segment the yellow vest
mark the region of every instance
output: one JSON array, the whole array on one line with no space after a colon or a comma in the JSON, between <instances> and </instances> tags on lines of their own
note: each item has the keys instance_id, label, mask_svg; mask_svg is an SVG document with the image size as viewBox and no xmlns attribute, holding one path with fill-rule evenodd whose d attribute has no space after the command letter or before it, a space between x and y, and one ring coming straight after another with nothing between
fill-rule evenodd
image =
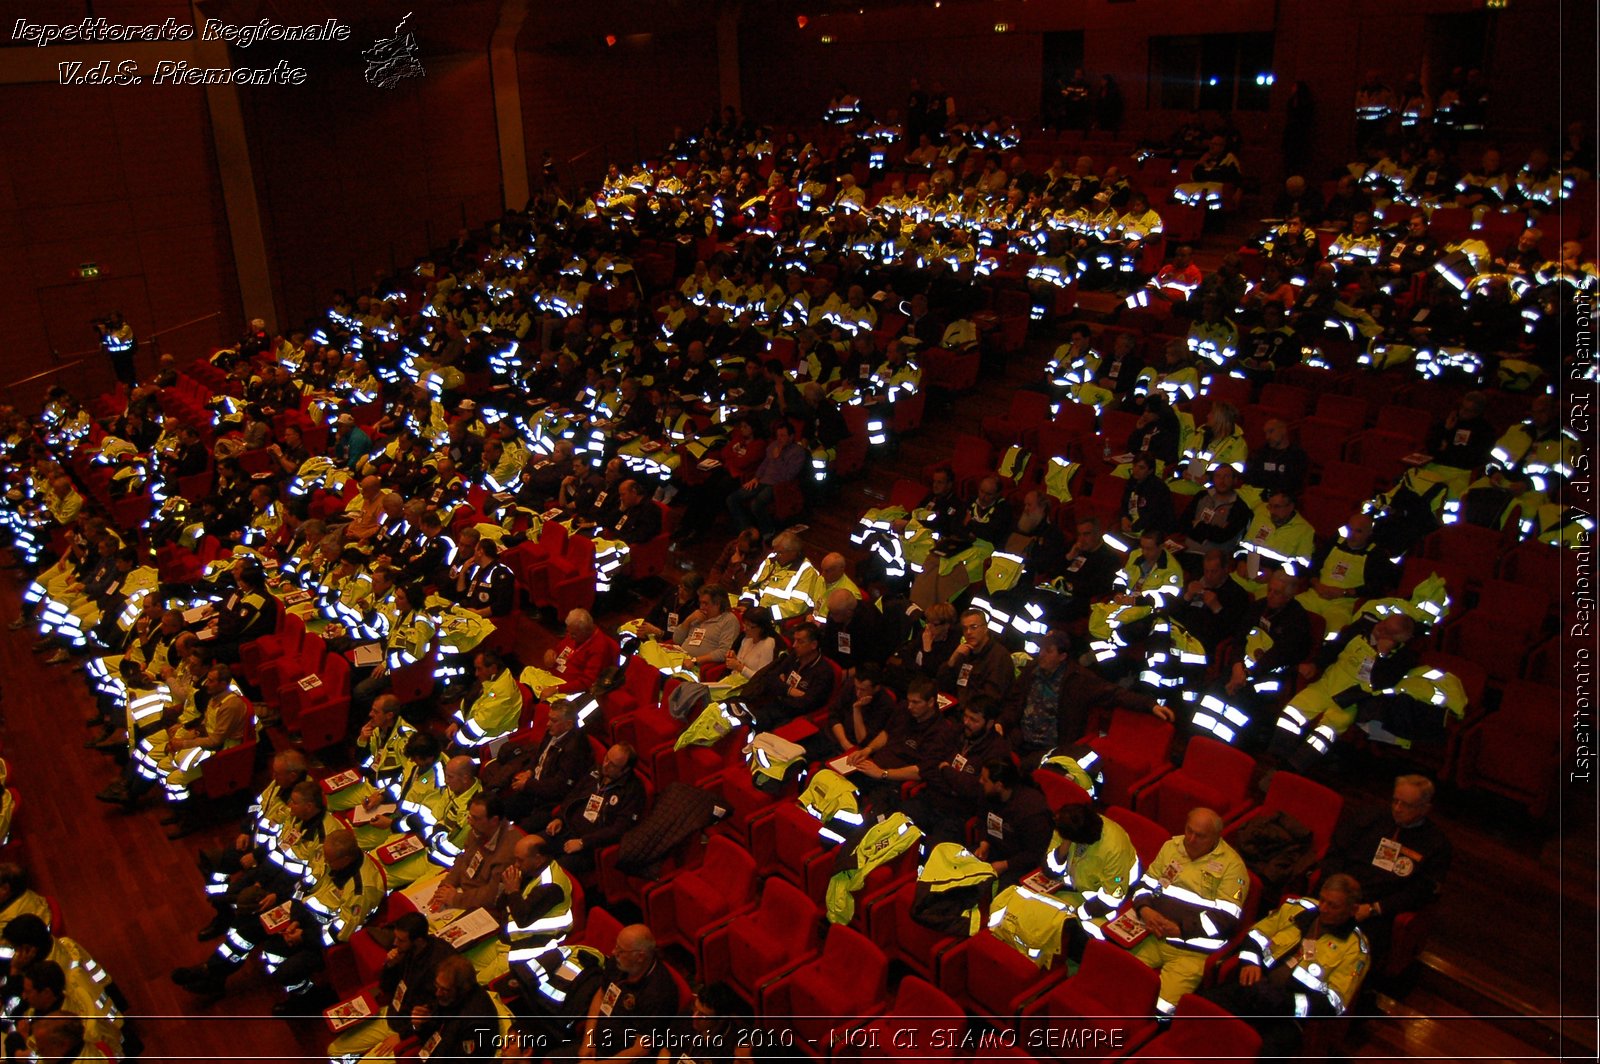
<instances>
[{"instance_id":1,"label":"yellow vest","mask_svg":"<svg viewBox=\"0 0 1600 1064\"><path fill-rule=\"evenodd\" d=\"M1315 912L1319 906L1314 899L1291 897L1276 911L1258 922L1252 927L1240 952L1242 962L1269 970L1286 965L1294 969L1295 994L1312 993L1324 997L1337 1015L1341 1014L1354 999L1370 965L1370 948L1365 935L1358 927L1342 938L1329 934L1306 940L1298 922L1306 912ZM1300 1009L1297 1001L1296 1016L1303 1017L1309 1013Z\"/></svg>"},{"instance_id":2,"label":"yellow vest","mask_svg":"<svg viewBox=\"0 0 1600 1064\"><path fill-rule=\"evenodd\" d=\"M950 890L990 883L992 893L997 877L992 865L976 857L959 844L946 842L935 845L918 873L918 883L927 885L932 893L942 893ZM968 919L968 936L976 934L981 925L980 905L976 901L964 914Z\"/></svg>"},{"instance_id":3,"label":"yellow vest","mask_svg":"<svg viewBox=\"0 0 1600 1064\"><path fill-rule=\"evenodd\" d=\"M1055 896L1072 906L1085 931L1095 937L1102 937L1099 927L1116 912L1140 878L1141 871L1136 849L1125 829L1107 817L1101 817L1102 831L1100 839L1090 844L1067 843L1059 834L1053 834L1050 846L1045 855L1044 866L1051 875L1062 880L1062 886Z\"/></svg>"},{"instance_id":4,"label":"yellow vest","mask_svg":"<svg viewBox=\"0 0 1600 1064\"><path fill-rule=\"evenodd\" d=\"M996 938L1021 952L1042 969L1049 968L1060 950L1062 935L1066 922L1074 915L1067 903L1050 896L1042 895L1021 886L1012 886L1002 891L992 902L988 928Z\"/></svg>"},{"instance_id":5,"label":"yellow vest","mask_svg":"<svg viewBox=\"0 0 1600 1064\"><path fill-rule=\"evenodd\" d=\"M1241 917L1249 886L1248 872L1242 858L1228 843L1219 840L1215 848L1197 860L1189 857L1185 849L1183 836L1177 836L1164 843L1152 865L1147 868L1134 899L1135 909L1159 897L1178 902L1199 914L1199 928L1192 937L1170 936L1163 941L1173 946L1198 952L1214 952L1226 943L1234 923Z\"/></svg>"}]
</instances>

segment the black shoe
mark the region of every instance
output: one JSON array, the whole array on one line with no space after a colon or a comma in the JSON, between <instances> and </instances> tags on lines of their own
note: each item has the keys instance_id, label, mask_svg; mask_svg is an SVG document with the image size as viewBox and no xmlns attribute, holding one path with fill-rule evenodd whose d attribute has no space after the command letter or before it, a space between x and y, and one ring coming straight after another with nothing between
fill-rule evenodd
<instances>
[{"instance_id":1,"label":"black shoe","mask_svg":"<svg viewBox=\"0 0 1600 1064\"><path fill-rule=\"evenodd\" d=\"M215 1003L226 995L225 983L221 979L209 978L184 987L196 998L195 1007L205 1007Z\"/></svg>"},{"instance_id":2,"label":"black shoe","mask_svg":"<svg viewBox=\"0 0 1600 1064\"><path fill-rule=\"evenodd\" d=\"M194 986L203 982L213 981L208 965L200 964L175 968L171 974L172 981L178 985L186 988Z\"/></svg>"},{"instance_id":3,"label":"black shoe","mask_svg":"<svg viewBox=\"0 0 1600 1064\"><path fill-rule=\"evenodd\" d=\"M329 991L320 987L315 987L310 990L297 994L292 994L273 1006L272 1011L273 1015L282 1017L315 1018L324 1009L334 1003L334 995Z\"/></svg>"},{"instance_id":4,"label":"black shoe","mask_svg":"<svg viewBox=\"0 0 1600 1064\"><path fill-rule=\"evenodd\" d=\"M171 825L166 833L166 837L170 840L176 840L181 839L193 833L197 829L184 818L179 816Z\"/></svg>"},{"instance_id":5,"label":"black shoe","mask_svg":"<svg viewBox=\"0 0 1600 1064\"><path fill-rule=\"evenodd\" d=\"M132 797L126 784L123 780L119 779L114 781L95 795L98 800L115 804L122 804L130 801Z\"/></svg>"},{"instance_id":6,"label":"black shoe","mask_svg":"<svg viewBox=\"0 0 1600 1064\"><path fill-rule=\"evenodd\" d=\"M213 940L222 936L230 926L230 921L219 914L197 932L197 941L204 942ZM173 979L177 982L177 974L175 970ZM178 969L182 971L187 969Z\"/></svg>"},{"instance_id":7,"label":"black shoe","mask_svg":"<svg viewBox=\"0 0 1600 1064\"><path fill-rule=\"evenodd\" d=\"M92 747L99 750L120 751L126 753L128 738L125 732L112 730L92 743Z\"/></svg>"},{"instance_id":8,"label":"black shoe","mask_svg":"<svg viewBox=\"0 0 1600 1064\"><path fill-rule=\"evenodd\" d=\"M166 826L176 825L181 822L181 815L176 810L165 814L159 819L159 823Z\"/></svg>"}]
</instances>

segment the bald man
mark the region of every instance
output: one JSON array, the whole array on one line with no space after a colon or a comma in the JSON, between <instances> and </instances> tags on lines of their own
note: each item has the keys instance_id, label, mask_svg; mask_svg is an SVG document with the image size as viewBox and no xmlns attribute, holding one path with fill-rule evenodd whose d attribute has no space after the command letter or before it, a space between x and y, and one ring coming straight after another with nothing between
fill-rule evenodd
<instances>
[{"instance_id":1,"label":"bald man","mask_svg":"<svg viewBox=\"0 0 1600 1064\"><path fill-rule=\"evenodd\" d=\"M1134 895L1131 908L1150 933L1132 951L1139 960L1161 972L1157 1011L1164 1016L1172 1015L1180 998L1201 985L1206 956L1223 948L1239 922L1249 889L1248 872L1241 856L1222 839L1223 820L1214 810L1198 806L1188 814L1183 834L1167 840L1151 863Z\"/></svg>"},{"instance_id":2,"label":"bald man","mask_svg":"<svg viewBox=\"0 0 1600 1064\"><path fill-rule=\"evenodd\" d=\"M382 479L374 474L361 478L357 495L353 496L345 508L345 513L351 518L345 532L348 538L363 542L371 540L381 531L384 512L384 496Z\"/></svg>"},{"instance_id":3,"label":"bald man","mask_svg":"<svg viewBox=\"0 0 1600 1064\"><path fill-rule=\"evenodd\" d=\"M1308 589L1298 594L1298 600L1304 608L1323 617L1327 634L1336 633L1353 619L1358 602L1384 594L1398 582L1399 573L1394 563L1377 549L1373 536L1374 520L1369 513L1354 513L1346 522L1338 539L1321 548L1313 558Z\"/></svg>"},{"instance_id":4,"label":"bald man","mask_svg":"<svg viewBox=\"0 0 1600 1064\"><path fill-rule=\"evenodd\" d=\"M503 910L506 941L510 947L507 959L510 963L527 962L573 928L572 882L554 858L555 848L541 835L527 835L515 842L512 863L502 873L497 906Z\"/></svg>"},{"instance_id":5,"label":"bald man","mask_svg":"<svg viewBox=\"0 0 1600 1064\"><path fill-rule=\"evenodd\" d=\"M579 1044L580 1060L618 1061L642 1056L651 1046L665 1045L664 1037L672 1031L679 1011L676 985L664 962L659 958L654 935L646 924L633 924L619 932L599 990L593 995Z\"/></svg>"},{"instance_id":6,"label":"bald man","mask_svg":"<svg viewBox=\"0 0 1600 1064\"><path fill-rule=\"evenodd\" d=\"M826 598L827 612L820 639L824 654L848 671L862 663L884 664L890 649L885 645L883 616L876 607L862 601L858 594L841 587L828 593Z\"/></svg>"},{"instance_id":7,"label":"bald man","mask_svg":"<svg viewBox=\"0 0 1600 1064\"><path fill-rule=\"evenodd\" d=\"M847 561L842 554L835 552L824 556L818 567L824 581L825 595L830 596L836 590L843 589L858 598L864 597L859 587L847 573ZM825 598L823 609L818 613L823 619L828 616Z\"/></svg>"}]
</instances>

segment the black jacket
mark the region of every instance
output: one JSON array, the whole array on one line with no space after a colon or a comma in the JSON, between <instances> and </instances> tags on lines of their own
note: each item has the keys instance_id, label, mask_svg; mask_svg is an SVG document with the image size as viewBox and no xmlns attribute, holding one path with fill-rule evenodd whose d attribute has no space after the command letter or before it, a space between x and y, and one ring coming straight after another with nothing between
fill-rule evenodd
<instances>
[{"instance_id":1,"label":"black jacket","mask_svg":"<svg viewBox=\"0 0 1600 1064\"><path fill-rule=\"evenodd\" d=\"M462 999L450 1006L432 1005L436 1012L415 1030L422 1046L436 1059L489 1059L499 1055L495 1038L487 1035L498 1034L499 1028L496 1011L487 991L475 985Z\"/></svg>"},{"instance_id":2,"label":"black jacket","mask_svg":"<svg viewBox=\"0 0 1600 1064\"><path fill-rule=\"evenodd\" d=\"M646 795L643 783L630 771L614 783L607 785L601 777L601 769L591 770L589 778L561 807L558 816L562 823L562 836L566 838L582 838L586 850L595 852L619 840L626 831L638 822L645 809Z\"/></svg>"},{"instance_id":3,"label":"black jacket","mask_svg":"<svg viewBox=\"0 0 1600 1064\"><path fill-rule=\"evenodd\" d=\"M1306 660L1314 650L1308 613L1300 603L1292 599L1282 608L1274 610L1262 599L1252 603L1246 613L1240 634L1241 641L1253 629L1259 625L1273 640L1272 646L1260 657L1252 671L1258 675L1280 668L1291 668Z\"/></svg>"},{"instance_id":4,"label":"black jacket","mask_svg":"<svg viewBox=\"0 0 1600 1064\"><path fill-rule=\"evenodd\" d=\"M401 1034L411 1034L411 1010L418 1006L434 1007L435 1001L435 975L440 962L454 954L454 950L443 941L429 935L420 950L414 950L402 958L399 964L385 963L379 972L378 997L388 1010L387 1021L391 1030Z\"/></svg>"},{"instance_id":5,"label":"black jacket","mask_svg":"<svg viewBox=\"0 0 1600 1064\"><path fill-rule=\"evenodd\" d=\"M1426 818L1404 828L1398 827L1387 809L1373 809L1350 816L1339 827L1321 867L1324 877L1338 873L1353 875L1361 885L1363 903L1380 903L1385 918L1422 908L1438 893L1447 875L1453 856L1453 846L1438 825ZM1386 838L1400 842L1402 860L1394 860L1391 870L1374 865L1380 842Z\"/></svg>"},{"instance_id":6,"label":"black jacket","mask_svg":"<svg viewBox=\"0 0 1600 1064\"><path fill-rule=\"evenodd\" d=\"M987 859L991 862L1005 860L1009 866L1001 878L1004 883L1015 883L1037 867L1049 845L1053 829L1053 816L1044 794L1029 781L1015 788L1009 801L992 799L985 802L980 812L979 829L980 838L989 844Z\"/></svg>"}]
</instances>

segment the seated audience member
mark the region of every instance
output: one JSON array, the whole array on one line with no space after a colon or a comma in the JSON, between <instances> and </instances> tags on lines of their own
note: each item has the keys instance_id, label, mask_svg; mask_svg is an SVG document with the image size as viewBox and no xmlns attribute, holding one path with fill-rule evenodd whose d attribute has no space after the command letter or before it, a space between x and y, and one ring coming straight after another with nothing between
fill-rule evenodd
<instances>
[{"instance_id":1,"label":"seated audience member","mask_svg":"<svg viewBox=\"0 0 1600 1064\"><path fill-rule=\"evenodd\" d=\"M847 562L843 555L833 552L824 556L818 567L824 579L824 606L834 590L843 589L860 599L864 596L861 589L847 573ZM825 609L821 613L821 617L825 620L827 613Z\"/></svg>"},{"instance_id":2,"label":"seated audience member","mask_svg":"<svg viewBox=\"0 0 1600 1064\"><path fill-rule=\"evenodd\" d=\"M1111 919L1139 880L1139 862L1136 848L1125 829L1087 802L1068 802L1055 812L1054 831L1043 859L1043 870L1048 876L1061 880L1054 896L1070 905L1077 918L1077 925L1068 925L1073 941L1068 943L1069 954L1078 955L1088 937L1103 938L1102 926Z\"/></svg>"},{"instance_id":3,"label":"seated audience member","mask_svg":"<svg viewBox=\"0 0 1600 1064\"><path fill-rule=\"evenodd\" d=\"M556 812L540 834L559 851L561 864L572 873L585 874L595 869L600 850L620 840L623 834L637 823L645 811L646 797L644 786L635 773L637 756L633 748L625 744L617 744L608 749L601 763Z\"/></svg>"},{"instance_id":4,"label":"seated audience member","mask_svg":"<svg viewBox=\"0 0 1600 1064\"><path fill-rule=\"evenodd\" d=\"M1327 633L1333 635L1350 622L1360 601L1385 595L1398 581L1398 573L1393 562L1377 550L1373 539L1374 521L1369 513L1355 513L1347 519L1340 537L1316 551L1310 566L1307 589L1299 595L1300 605L1324 618Z\"/></svg>"},{"instance_id":5,"label":"seated audience member","mask_svg":"<svg viewBox=\"0 0 1600 1064\"><path fill-rule=\"evenodd\" d=\"M460 954L443 959L435 970L432 1003L419 1006L412 1014L409 1034L432 1055L442 1052L455 1059L488 1059L498 1055L496 1038L484 1037L486 1031L499 1032L499 1017L490 993L479 985L471 961Z\"/></svg>"},{"instance_id":6,"label":"seated audience member","mask_svg":"<svg viewBox=\"0 0 1600 1064\"><path fill-rule=\"evenodd\" d=\"M520 822L562 805L592 769L592 757L586 739L576 726L576 705L571 700L559 699L550 702L545 735L539 742L509 743L501 748L497 756L482 767L480 778L485 790L500 797L509 819Z\"/></svg>"},{"instance_id":7,"label":"seated audience member","mask_svg":"<svg viewBox=\"0 0 1600 1064\"><path fill-rule=\"evenodd\" d=\"M215 1000L223 995L225 980L258 949L271 961L271 978L288 996L273 1009L278 1015L301 1015L328 1004L328 993L318 990L313 977L324 967L324 946L347 942L383 900L385 880L377 860L361 852L352 830L340 829L327 833L309 889L303 881L282 875L262 881L260 892L250 894L255 906L239 906L217 950L204 963L173 970L173 981L203 999Z\"/></svg>"},{"instance_id":8,"label":"seated audience member","mask_svg":"<svg viewBox=\"0 0 1600 1064\"><path fill-rule=\"evenodd\" d=\"M979 697L995 702L1003 701L1011 689L1014 671L1009 652L990 632L988 616L982 609L969 608L961 613L960 620L962 639L942 665L936 678L939 690L954 697L962 707Z\"/></svg>"},{"instance_id":9,"label":"seated audience member","mask_svg":"<svg viewBox=\"0 0 1600 1064\"><path fill-rule=\"evenodd\" d=\"M974 853L978 858L991 864L1005 886L1013 885L1039 866L1049 846L1054 819L1043 793L1009 758L998 758L983 765L979 778L984 800L978 811L980 841Z\"/></svg>"},{"instance_id":10,"label":"seated audience member","mask_svg":"<svg viewBox=\"0 0 1600 1064\"><path fill-rule=\"evenodd\" d=\"M1249 889L1249 878L1245 863L1233 847L1222 839L1223 821L1213 810L1201 807L1189 812L1183 834L1169 839L1158 852L1134 893L1131 908L1151 933L1134 947L1134 956L1160 973L1160 988L1156 1008L1159 1015L1172 1015L1183 995L1199 989L1207 957L1222 948L1239 922Z\"/></svg>"},{"instance_id":11,"label":"seated audience member","mask_svg":"<svg viewBox=\"0 0 1600 1064\"><path fill-rule=\"evenodd\" d=\"M1262 490L1263 496L1281 492L1296 498L1303 490L1310 463L1306 452L1291 440L1287 424L1279 418L1271 418L1263 426L1264 444L1250 455L1244 482Z\"/></svg>"},{"instance_id":12,"label":"seated audience member","mask_svg":"<svg viewBox=\"0 0 1600 1064\"><path fill-rule=\"evenodd\" d=\"M974 700L964 707L961 714L961 730L957 745L948 758L927 769L918 768L918 779L925 785L902 804L902 808L932 844L964 841L966 822L981 802L983 794L980 777L982 767L992 761L1009 757L1008 746L996 723L999 707L989 702ZM936 698L936 690L930 692L924 687L925 695Z\"/></svg>"},{"instance_id":13,"label":"seated audience member","mask_svg":"<svg viewBox=\"0 0 1600 1064\"><path fill-rule=\"evenodd\" d=\"M830 705L826 733L832 741L836 752L848 752L865 747L884 730L895 707L894 697L884 684L882 671L875 665L864 663L856 669L852 678L841 684Z\"/></svg>"},{"instance_id":14,"label":"seated audience member","mask_svg":"<svg viewBox=\"0 0 1600 1064\"><path fill-rule=\"evenodd\" d=\"M1308 613L1296 598L1299 580L1280 570L1268 579L1266 596L1250 603L1235 635L1239 650L1220 694L1203 694L1195 704L1192 725L1222 741L1255 748L1263 742L1262 731L1271 708L1281 703L1284 693L1293 689L1296 669L1315 650Z\"/></svg>"},{"instance_id":15,"label":"seated audience member","mask_svg":"<svg viewBox=\"0 0 1600 1064\"><path fill-rule=\"evenodd\" d=\"M873 606L862 601L859 596L844 588L837 588L828 594L828 615L821 627L821 644L826 655L847 671L863 663L882 664L887 652L882 646L883 615Z\"/></svg>"},{"instance_id":16,"label":"seated audience member","mask_svg":"<svg viewBox=\"0 0 1600 1064\"><path fill-rule=\"evenodd\" d=\"M566 617L566 635L557 645L545 654L544 667L562 681L561 690L570 693L586 692L593 687L603 670L618 664L620 653L616 641L599 629L590 613L582 609L573 609Z\"/></svg>"},{"instance_id":17,"label":"seated audience member","mask_svg":"<svg viewBox=\"0 0 1600 1064\"><path fill-rule=\"evenodd\" d=\"M515 731L522 712L522 695L515 676L496 653L482 649L474 655L474 679L445 734L461 748L483 747Z\"/></svg>"},{"instance_id":18,"label":"seated audience member","mask_svg":"<svg viewBox=\"0 0 1600 1064\"><path fill-rule=\"evenodd\" d=\"M466 842L432 893L431 910L492 908L499 897L502 874L513 860L515 846L526 834L506 817L503 804L496 798L480 792L468 804L467 824L469 832Z\"/></svg>"},{"instance_id":19,"label":"seated audience member","mask_svg":"<svg viewBox=\"0 0 1600 1064\"><path fill-rule=\"evenodd\" d=\"M1433 456L1433 465L1451 471L1459 470L1464 479L1470 479L1466 472L1480 470L1488 464L1497 436L1493 425L1484 415L1488 400L1484 393L1475 391L1462 396L1457 407L1447 414L1430 429L1424 450Z\"/></svg>"},{"instance_id":20,"label":"seated audience member","mask_svg":"<svg viewBox=\"0 0 1600 1064\"><path fill-rule=\"evenodd\" d=\"M797 717L806 715L826 705L834 690L834 665L824 654L821 647L821 630L814 624L803 622L791 633L791 649L779 655L743 688L740 696L749 708L758 726L764 730L771 730Z\"/></svg>"},{"instance_id":21,"label":"seated audience member","mask_svg":"<svg viewBox=\"0 0 1600 1064\"><path fill-rule=\"evenodd\" d=\"M1222 550L1209 550L1204 556L1199 577L1185 584L1177 600L1168 606L1167 615L1200 640L1208 655L1214 654L1223 639L1235 633L1251 601L1247 592L1229 576L1227 557Z\"/></svg>"},{"instance_id":22,"label":"seated audience member","mask_svg":"<svg viewBox=\"0 0 1600 1064\"><path fill-rule=\"evenodd\" d=\"M1122 561L1121 556L1105 540L1100 520L1096 515L1077 521L1077 536L1064 557L1060 577L1068 596L1068 614L1087 614L1092 601L1111 592Z\"/></svg>"},{"instance_id":23,"label":"seated audience member","mask_svg":"<svg viewBox=\"0 0 1600 1064\"><path fill-rule=\"evenodd\" d=\"M641 620L638 627L639 635L654 638L671 638L671 632L698 607L698 591L708 582L697 572L691 571L685 573Z\"/></svg>"},{"instance_id":24,"label":"seated audience member","mask_svg":"<svg viewBox=\"0 0 1600 1064\"><path fill-rule=\"evenodd\" d=\"M1171 529L1175 522L1172 495L1166 483L1155 475L1155 459L1148 454L1142 453L1135 456L1129 467L1129 476L1118 511L1118 524L1121 532L1128 535L1136 535L1148 529L1161 530Z\"/></svg>"},{"instance_id":25,"label":"seated audience member","mask_svg":"<svg viewBox=\"0 0 1600 1064\"><path fill-rule=\"evenodd\" d=\"M770 612L774 620L785 620L815 611L822 599L825 582L821 574L803 555L803 544L794 532L783 532L772 539L772 552L761 564L740 596L741 601Z\"/></svg>"},{"instance_id":26,"label":"seated audience member","mask_svg":"<svg viewBox=\"0 0 1600 1064\"><path fill-rule=\"evenodd\" d=\"M779 485L795 483L806 467L807 455L805 448L794 441L793 428L785 421L779 421L773 427L773 437L767 448L767 453L750 478L728 496L727 508L737 528L759 527L764 536L771 536L777 531L775 518L772 511L776 501L776 489Z\"/></svg>"},{"instance_id":27,"label":"seated audience member","mask_svg":"<svg viewBox=\"0 0 1600 1064\"><path fill-rule=\"evenodd\" d=\"M74 939L52 933L44 919L32 914L19 914L0 933L0 941L10 953L10 967L5 989L7 1012L11 1012L13 1002L32 1008L34 1003L22 998L23 983L31 972L38 980L35 986L54 979L38 966L52 964L61 974L60 1000L71 1003L99 1041L105 1041L114 1054L121 1054L127 1021L114 1002L122 996L107 972Z\"/></svg>"},{"instance_id":28,"label":"seated audience member","mask_svg":"<svg viewBox=\"0 0 1600 1064\"><path fill-rule=\"evenodd\" d=\"M459 601L462 607L480 616L489 618L502 617L510 613L514 607L515 575L508 566L498 560L500 548L492 539L484 538L477 542L472 560L472 568Z\"/></svg>"},{"instance_id":29,"label":"seated audience member","mask_svg":"<svg viewBox=\"0 0 1600 1064\"><path fill-rule=\"evenodd\" d=\"M1342 1015L1355 1001L1372 961L1366 933L1359 927L1356 913L1362 905L1361 885L1350 875L1333 875L1321 882L1317 898L1290 897L1277 910L1254 924L1238 954L1240 963L1233 979L1203 992L1204 997L1242 1018L1262 1035L1262 1059L1297 1057L1308 1021Z\"/></svg>"},{"instance_id":30,"label":"seated audience member","mask_svg":"<svg viewBox=\"0 0 1600 1064\"><path fill-rule=\"evenodd\" d=\"M0 934L9 921L23 914L31 914L39 917L49 927L51 920L49 902L45 897L30 888L28 873L22 865L11 861L0 863Z\"/></svg>"},{"instance_id":31,"label":"seated audience member","mask_svg":"<svg viewBox=\"0 0 1600 1064\"><path fill-rule=\"evenodd\" d=\"M1280 491L1265 497L1263 504L1255 509L1238 546L1234 579L1253 595L1258 597L1266 592L1265 578L1273 572L1282 569L1296 575L1308 570L1315 547L1315 530L1298 510L1292 497Z\"/></svg>"},{"instance_id":32,"label":"seated audience member","mask_svg":"<svg viewBox=\"0 0 1600 1064\"><path fill-rule=\"evenodd\" d=\"M527 963L550 946L559 942L574 928L573 883L555 857L554 848L540 835L523 836L515 844L512 863L503 870L499 894L493 911L504 923L503 939L507 947L505 961L510 964ZM490 964L499 954L495 950L486 959Z\"/></svg>"},{"instance_id":33,"label":"seated audience member","mask_svg":"<svg viewBox=\"0 0 1600 1064\"><path fill-rule=\"evenodd\" d=\"M664 1044L677 1023L678 995L676 984L659 955L653 934L647 925L637 924L622 928L601 981L589 1005L578 1042L578 1057L585 1060L618 1061L640 1058L649 1046Z\"/></svg>"},{"instance_id":34,"label":"seated audience member","mask_svg":"<svg viewBox=\"0 0 1600 1064\"><path fill-rule=\"evenodd\" d=\"M729 651L724 660L727 670L749 679L772 662L779 649L779 640L770 615L760 610L746 610L740 620L740 639L735 649Z\"/></svg>"},{"instance_id":35,"label":"seated audience member","mask_svg":"<svg viewBox=\"0 0 1600 1064\"><path fill-rule=\"evenodd\" d=\"M922 615L923 623L898 650L891 654L888 660L889 669L898 687L918 676L934 679L961 639L955 608L948 603L933 603Z\"/></svg>"},{"instance_id":36,"label":"seated audience member","mask_svg":"<svg viewBox=\"0 0 1600 1064\"><path fill-rule=\"evenodd\" d=\"M378 974L377 996L382 1006L378 1015L343 1031L327 1047L328 1056L334 1060L393 1055L401 1043L411 1035L413 1014L418 1010L430 1008L434 1002L435 976L440 965L455 954L449 945L430 933L426 917L417 911L400 914L386 926L393 939Z\"/></svg>"},{"instance_id":37,"label":"seated audience member","mask_svg":"<svg viewBox=\"0 0 1600 1064\"><path fill-rule=\"evenodd\" d=\"M1388 958L1396 919L1430 905L1442 889L1453 859L1453 848L1448 836L1430 817L1435 787L1427 777L1413 774L1396 777L1388 809L1347 807L1320 868L1325 876L1348 875L1360 883L1361 893L1354 915L1372 945L1372 964L1381 970Z\"/></svg>"},{"instance_id":38,"label":"seated audience member","mask_svg":"<svg viewBox=\"0 0 1600 1064\"><path fill-rule=\"evenodd\" d=\"M1054 632L1041 636L1039 653L1022 668L1011 688L998 719L1012 750L1030 772L1051 751L1076 742L1086 734L1090 710L1098 705L1109 704L1134 711L1150 712L1164 720L1174 719L1171 710L1146 693L1108 682L1070 658L1067 636Z\"/></svg>"},{"instance_id":39,"label":"seated audience member","mask_svg":"<svg viewBox=\"0 0 1600 1064\"><path fill-rule=\"evenodd\" d=\"M930 772L953 755L959 741L960 728L940 712L935 689L926 681L915 681L908 689L905 705L892 709L876 734L849 754L848 759L864 777L869 796L884 804L894 804L900 782L921 780L923 771ZM873 787L874 783L889 785Z\"/></svg>"},{"instance_id":40,"label":"seated audience member","mask_svg":"<svg viewBox=\"0 0 1600 1064\"><path fill-rule=\"evenodd\" d=\"M1443 736L1446 710L1417 700L1398 686L1419 660L1415 650L1408 645L1416 633L1416 624L1408 615L1368 616L1343 628L1336 640L1325 642L1315 662L1299 665L1301 677L1310 681L1280 711L1267 756L1302 775L1317 765L1347 728L1359 720L1371 738L1382 739Z\"/></svg>"},{"instance_id":41,"label":"seated audience member","mask_svg":"<svg viewBox=\"0 0 1600 1064\"><path fill-rule=\"evenodd\" d=\"M759 529L743 529L727 544L709 570L708 581L730 588L742 588L748 583L764 556Z\"/></svg>"},{"instance_id":42,"label":"seated audience member","mask_svg":"<svg viewBox=\"0 0 1600 1064\"><path fill-rule=\"evenodd\" d=\"M1187 526L1179 540L1185 552L1205 554L1216 549L1231 554L1250 522L1251 514L1248 503L1237 494L1236 487L1238 475L1231 465L1220 465L1212 473L1212 487L1194 500Z\"/></svg>"},{"instance_id":43,"label":"seated audience member","mask_svg":"<svg viewBox=\"0 0 1600 1064\"><path fill-rule=\"evenodd\" d=\"M69 992L67 972L53 960L38 960L20 972L14 972L7 981L7 992L15 991L17 1005L8 1018L14 1028L4 1036L4 1046L8 1057L15 1059L44 1060L61 1059L41 1050L38 1035L44 1033L52 1022L69 1021L80 1026L81 1041L98 1052L122 1056L123 1032L110 1019L97 1014L93 1002L83 997L81 981L75 981ZM97 1059L94 1057L76 1056L70 1059Z\"/></svg>"}]
</instances>

